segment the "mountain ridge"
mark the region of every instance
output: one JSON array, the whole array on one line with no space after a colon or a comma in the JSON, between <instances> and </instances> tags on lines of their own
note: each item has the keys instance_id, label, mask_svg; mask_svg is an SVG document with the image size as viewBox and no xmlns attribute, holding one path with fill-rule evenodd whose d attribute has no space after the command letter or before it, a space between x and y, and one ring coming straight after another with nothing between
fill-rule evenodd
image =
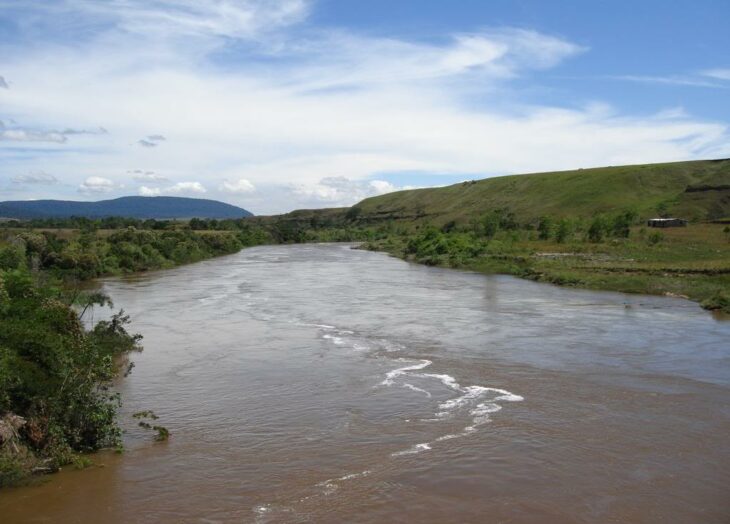
<instances>
[{"instance_id":1,"label":"mountain ridge","mask_svg":"<svg viewBox=\"0 0 730 524\"><path fill-rule=\"evenodd\" d=\"M145 197L139 196L127 196L113 199L92 202L60 200L0 201L0 217L14 219L61 218L66 218L74 216L91 218L118 217L146 219L177 219L196 218L221 219L250 217L254 214L243 208L215 200L166 196Z\"/></svg>"}]
</instances>

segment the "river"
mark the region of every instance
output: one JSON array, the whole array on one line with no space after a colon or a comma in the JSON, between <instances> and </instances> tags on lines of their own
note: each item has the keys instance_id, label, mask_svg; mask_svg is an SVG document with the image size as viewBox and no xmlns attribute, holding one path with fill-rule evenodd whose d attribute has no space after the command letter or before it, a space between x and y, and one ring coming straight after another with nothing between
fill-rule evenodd
<instances>
[{"instance_id":1,"label":"river","mask_svg":"<svg viewBox=\"0 0 730 524\"><path fill-rule=\"evenodd\" d=\"M79 472L68 468L37 486L0 492L1 522L324 523L606 523L728 523L730 512L730 322L721 321L691 302L679 299L569 289L512 278L425 267L341 244L256 247L233 255L165 271L102 281L117 306L132 314L133 330L144 335L144 352L132 355L134 371L118 385L124 401L121 418L127 450L122 454L107 452L95 456L97 466ZM160 444L130 416L140 410L153 410L172 435Z\"/></svg>"}]
</instances>

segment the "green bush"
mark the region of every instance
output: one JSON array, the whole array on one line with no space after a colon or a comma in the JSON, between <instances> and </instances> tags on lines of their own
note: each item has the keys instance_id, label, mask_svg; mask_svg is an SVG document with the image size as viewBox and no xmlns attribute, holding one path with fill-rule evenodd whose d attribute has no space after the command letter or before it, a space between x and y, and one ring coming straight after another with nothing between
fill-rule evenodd
<instances>
[{"instance_id":1,"label":"green bush","mask_svg":"<svg viewBox=\"0 0 730 524\"><path fill-rule=\"evenodd\" d=\"M539 218L538 231L539 233L538 238L541 240L548 240L551 236L553 228L553 220L549 217L545 216Z\"/></svg>"},{"instance_id":2,"label":"green bush","mask_svg":"<svg viewBox=\"0 0 730 524\"><path fill-rule=\"evenodd\" d=\"M590 225L586 234L589 241L595 243L601 242L606 234L608 228L608 224L606 219L601 215L597 215L592 221Z\"/></svg>"},{"instance_id":3,"label":"green bush","mask_svg":"<svg viewBox=\"0 0 730 524\"><path fill-rule=\"evenodd\" d=\"M711 310L720 310L725 312L730 313L730 292L724 291L717 291L713 296L703 301L701 304L703 308Z\"/></svg>"},{"instance_id":4,"label":"green bush","mask_svg":"<svg viewBox=\"0 0 730 524\"><path fill-rule=\"evenodd\" d=\"M90 333L84 329L77 313L52 286L38 284L28 272L21 270L0 272L0 402L0 417L11 414L25 418L19 450L26 449L51 469L72 461L76 452L90 451L118 444L120 435L115 416L120 398L109 389L116 372L115 357L129 350L138 349L139 336L127 333L125 326L129 320L121 312L108 321L98 323ZM4 482L17 478L17 468L28 461L5 456L0 462L0 476Z\"/></svg>"},{"instance_id":5,"label":"green bush","mask_svg":"<svg viewBox=\"0 0 730 524\"><path fill-rule=\"evenodd\" d=\"M647 244L652 246L657 244L663 241L664 239L664 235L662 232L656 231L652 231L647 237Z\"/></svg>"}]
</instances>

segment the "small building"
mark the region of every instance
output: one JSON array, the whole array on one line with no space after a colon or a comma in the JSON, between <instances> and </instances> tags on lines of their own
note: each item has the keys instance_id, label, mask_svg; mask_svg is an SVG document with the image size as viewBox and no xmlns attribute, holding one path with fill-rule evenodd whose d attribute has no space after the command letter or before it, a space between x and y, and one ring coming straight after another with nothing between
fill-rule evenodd
<instances>
[{"instance_id":1,"label":"small building","mask_svg":"<svg viewBox=\"0 0 730 524\"><path fill-rule=\"evenodd\" d=\"M684 219L676 218L652 218L647 221L647 226L656 228L679 227L685 227L688 225L688 221Z\"/></svg>"}]
</instances>

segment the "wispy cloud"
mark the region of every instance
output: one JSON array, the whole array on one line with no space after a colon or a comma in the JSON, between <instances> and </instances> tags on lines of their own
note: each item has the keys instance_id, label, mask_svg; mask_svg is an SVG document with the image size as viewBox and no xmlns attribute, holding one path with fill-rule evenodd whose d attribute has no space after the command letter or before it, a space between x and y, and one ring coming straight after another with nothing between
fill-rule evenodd
<instances>
[{"instance_id":1,"label":"wispy cloud","mask_svg":"<svg viewBox=\"0 0 730 524\"><path fill-rule=\"evenodd\" d=\"M441 45L386 38L369 38L341 32L329 33L318 40L307 41L302 62L291 69L289 82L298 86L300 90L330 89L338 87L352 87L359 88L400 85L414 82L448 80L467 75L485 80L501 80L514 77L525 71L544 69L554 66L569 57L587 50L563 39L531 31L510 28L477 33L453 35Z\"/></svg>"},{"instance_id":2,"label":"wispy cloud","mask_svg":"<svg viewBox=\"0 0 730 524\"><path fill-rule=\"evenodd\" d=\"M76 135L100 135L107 134L107 130L103 128L91 129L78 129L66 128L62 130L54 130L34 129L17 125L8 126L2 121L0 121L0 141L33 142L47 142L63 144L67 142L69 136Z\"/></svg>"},{"instance_id":3,"label":"wispy cloud","mask_svg":"<svg viewBox=\"0 0 730 524\"><path fill-rule=\"evenodd\" d=\"M134 170L127 172L133 174L133 180L140 182L153 183L155 184L169 182L169 178L158 174L153 171Z\"/></svg>"},{"instance_id":4,"label":"wispy cloud","mask_svg":"<svg viewBox=\"0 0 730 524\"><path fill-rule=\"evenodd\" d=\"M138 188L138 194L141 196L157 196L165 194L187 194L191 195L202 194L207 192L206 188L199 182L192 181L194 182L180 182L168 187L151 187L143 185Z\"/></svg>"},{"instance_id":5,"label":"wispy cloud","mask_svg":"<svg viewBox=\"0 0 730 524\"><path fill-rule=\"evenodd\" d=\"M703 70L701 74L707 77L714 78L720 80L726 81L730 81L730 68L716 68L718 69Z\"/></svg>"},{"instance_id":6,"label":"wispy cloud","mask_svg":"<svg viewBox=\"0 0 730 524\"><path fill-rule=\"evenodd\" d=\"M139 195L142 196L146 196L148 197L153 196L157 196L161 194L161 189L159 188L152 188L145 186L140 186L138 190Z\"/></svg>"},{"instance_id":7,"label":"wispy cloud","mask_svg":"<svg viewBox=\"0 0 730 524\"><path fill-rule=\"evenodd\" d=\"M301 21L308 12L308 2L301 0L209 0L205 2L194 0L127 0L108 2L65 2L67 9L74 11L81 11L116 22L122 30L147 36L153 34L160 37L185 36L208 36L238 38L253 38L264 32Z\"/></svg>"},{"instance_id":8,"label":"wispy cloud","mask_svg":"<svg viewBox=\"0 0 730 524\"><path fill-rule=\"evenodd\" d=\"M147 148L153 148L158 146L161 141L166 141L166 137L162 135L156 134L158 135L149 135L145 138L138 140L136 143L141 146Z\"/></svg>"},{"instance_id":9,"label":"wispy cloud","mask_svg":"<svg viewBox=\"0 0 730 524\"><path fill-rule=\"evenodd\" d=\"M58 179L54 176L43 171L32 171L32 172L16 176L12 179L13 183L18 184L48 185L53 185L58 183Z\"/></svg>"},{"instance_id":10,"label":"wispy cloud","mask_svg":"<svg viewBox=\"0 0 730 524\"><path fill-rule=\"evenodd\" d=\"M687 86L713 88L728 88L719 83L714 82L700 76L662 76L640 75L618 75L609 77L610 78L616 80L653 84L660 84L676 86Z\"/></svg>"},{"instance_id":11,"label":"wispy cloud","mask_svg":"<svg viewBox=\"0 0 730 524\"><path fill-rule=\"evenodd\" d=\"M306 204L319 207L323 204L331 206L345 206L350 205L365 198L411 188L410 186L398 187L388 181L380 180L354 180L343 177L327 177L320 180L315 184L289 186L292 193Z\"/></svg>"},{"instance_id":12,"label":"wispy cloud","mask_svg":"<svg viewBox=\"0 0 730 524\"><path fill-rule=\"evenodd\" d=\"M205 193L207 192L206 188L199 182L195 181L193 182L181 182L177 183L172 186L165 189L164 191L170 193Z\"/></svg>"},{"instance_id":13,"label":"wispy cloud","mask_svg":"<svg viewBox=\"0 0 730 524\"><path fill-rule=\"evenodd\" d=\"M225 192L234 193L251 193L256 190L255 186L247 179L239 179L234 181L224 180L221 186L221 190Z\"/></svg>"}]
</instances>

